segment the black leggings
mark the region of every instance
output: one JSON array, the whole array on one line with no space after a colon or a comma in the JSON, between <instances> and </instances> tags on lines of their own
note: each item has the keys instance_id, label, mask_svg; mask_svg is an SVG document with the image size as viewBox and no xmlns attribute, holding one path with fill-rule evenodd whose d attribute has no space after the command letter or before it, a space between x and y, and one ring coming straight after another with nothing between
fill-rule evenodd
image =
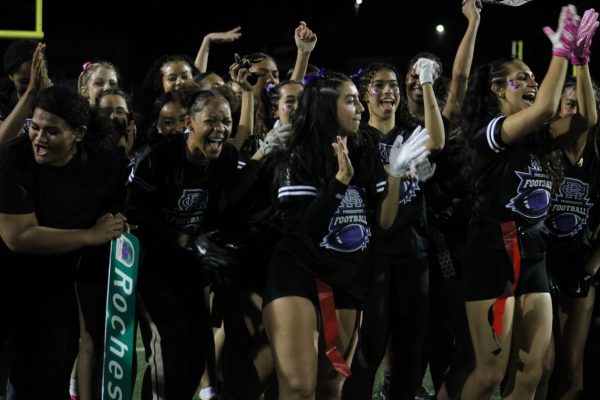
<instances>
[{"instance_id":1,"label":"black leggings","mask_svg":"<svg viewBox=\"0 0 600 400\"><path fill-rule=\"evenodd\" d=\"M392 338L392 360L393 370L390 391L391 397L395 399L414 399L416 393L421 384L422 376L422 352L426 331L429 302L428 298L429 286L429 273L427 256L423 254L417 257L405 258L394 256L376 255L374 279L369 296L364 308L363 321L359 336L359 347L352 363L352 375L345 380L342 396L344 400L370 398L375 375L384 355L389 336Z\"/></svg>"},{"instance_id":2,"label":"black leggings","mask_svg":"<svg viewBox=\"0 0 600 400\"><path fill-rule=\"evenodd\" d=\"M205 279L198 263L183 252L164 252L160 254L147 254L140 269L138 285L138 308L141 314L140 327L148 364L143 383L142 399L151 399L154 395L161 399L192 399L204 370L206 358L211 356L214 363L214 344L209 315L204 296Z\"/></svg>"}]
</instances>

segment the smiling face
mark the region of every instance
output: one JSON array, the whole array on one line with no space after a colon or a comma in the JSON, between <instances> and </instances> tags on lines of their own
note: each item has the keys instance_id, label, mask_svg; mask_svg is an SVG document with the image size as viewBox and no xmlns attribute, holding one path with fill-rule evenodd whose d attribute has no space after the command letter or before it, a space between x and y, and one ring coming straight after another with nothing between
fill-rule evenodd
<instances>
[{"instance_id":1,"label":"smiling face","mask_svg":"<svg viewBox=\"0 0 600 400\"><path fill-rule=\"evenodd\" d=\"M400 94L399 84L395 73L387 68L383 68L375 72L367 88L364 99L367 104L368 110L371 118L386 119L394 117L396 111L399 103Z\"/></svg>"},{"instance_id":2,"label":"smiling face","mask_svg":"<svg viewBox=\"0 0 600 400\"><path fill-rule=\"evenodd\" d=\"M412 64L406 74L405 79L406 95L409 102L415 103L421 105L423 104L423 91L419 79L419 75L415 71Z\"/></svg>"},{"instance_id":3,"label":"smiling face","mask_svg":"<svg viewBox=\"0 0 600 400\"><path fill-rule=\"evenodd\" d=\"M231 133L232 124L231 111L228 103L223 97L212 97L205 100L203 104L193 106L194 111L191 117L187 117L187 124L190 131L187 142L187 149L188 159L195 163L202 163L208 160L213 160L218 158L226 141Z\"/></svg>"},{"instance_id":4,"label":"smiling face","mask_svg":"<svg viewBox=\"0 0 600 400\"><path fill-rule=\"evenodd\" d=\"M161 69L162 75L162 81L163 89L165 93L179 88L184 82L193 78L192 70L189 64L181 59L176 61L170 61L164 64Z\"/></svg>"},{"instance_id":5,"label":"smiling face","mask_svg":"<svg viewBox=\"0 0 600 400\"><path fill-rule=\"evenodd\" d=\"M504 115L508 116L524 109L532 105L537 94L538 85L533 74L527 65L519 60L514 60L507 65L507 74L505 81L492 85L492 89L496 94L500 103L500 107Z\"/></svg>"},{"instance_id":6,"label":"smiling face","mask_svg":"<svg viewBox=\"0 0 600 400\"><path fill-rule=\"evenodd\" d=\"M359 94L357 88L350 80L340 85L338 92L339 94L337 102L337 117L340 128L339 134L342 136L352 135L357 133L359 128L361 117L361 113L365 110L359 100Z\"/></svg>"},{"instance_id":7,"label":"smiling face","mask_svg":"<svg viewBox=\"0 0 600 400\"><path fill-rule=\"evenodd\" d=\"M100 66L95 69L91 74L84 87L81 87L81 94L88 99L90 105L95 104L95 100L99 93L104 90L118 87L118 77L116 71L113 69Z\"/></svg>"},{"instance_id":8,"label":"smiling face","mask_svg":"<svg viewBox=\"0 0 600 400\"><path fill-rule=\"evenodd\" d=\"M81 141L85 133L85 127L72 128L65 120L54 114L47 112L40 108L36 108L34 111L31 125L29 129L29 136L32 144L35 161L40 164L58 167L66 165L70 161L77 150L77 142Z\"/></svg>"}]
</instances>

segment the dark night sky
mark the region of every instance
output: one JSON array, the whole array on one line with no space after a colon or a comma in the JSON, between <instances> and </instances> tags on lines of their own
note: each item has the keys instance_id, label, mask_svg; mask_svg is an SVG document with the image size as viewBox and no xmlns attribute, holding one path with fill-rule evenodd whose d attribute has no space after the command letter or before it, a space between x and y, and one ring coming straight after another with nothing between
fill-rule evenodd
<instances>
[{"instance_id":1,"label":"dark night sky","mask_svg":"<svg viewBox=\"0 0 600 400\"><path fill-rule=\"evenodd\" d=\"M56 79L76 79L84 60L107 59L119 65L125 80L132 86L140 82L146 69L157 56L169 53L185 53L194 57L204 35L209 32L227 30L241 24L243 37L234 43L212 45L208 68L222 73L232 61L234 51L242 54L254 51L265 51L276 58L283 73L290 67L295 56L293 31L299 20L305 20L318 36L318 43L310 61L318 66L350 73L372 60L392 62L403 72L408 60L415 52L427 50L438 54L444 63L447 76L450 70L454 54L467 24L460 10L460 0L365 0L356 14L353 0L328 1L327 7L336 10L332 12L324 9L326 1L294 1L249 0L244 2L220 0L137 0L133 1L121 0L76 1L46 0L44 7L44 27L50 73ZM551 46L541 29L545 25L556 26L560 7L564 2L557 0L534 0L525 6L511 7L485 4L475 52L475 64L510 55L511 41L518 38L524 41L524 59L541 79L549 60ZM33 25L33 0L1 0L0 29L16 29ZM600 58L600 37L592 47L592 74L600 80L600 61L594 63L595 55ZM573 0L581 14L594 3L600 8L597 0ZM438 35L433 28L438 24L446 25L446 34ZM10 40L0 40L0 54L4 51ZM76 13L78 18L67 18L67 6L70 14Z\"/></svg>"}]
</instances>

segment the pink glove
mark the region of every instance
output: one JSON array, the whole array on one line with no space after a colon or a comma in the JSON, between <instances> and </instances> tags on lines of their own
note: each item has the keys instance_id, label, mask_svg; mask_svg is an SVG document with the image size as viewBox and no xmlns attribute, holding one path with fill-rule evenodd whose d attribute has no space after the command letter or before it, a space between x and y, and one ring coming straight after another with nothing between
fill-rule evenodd
<instances>
[{"instance_id":1,"label":"pink glove","mask_svg":"<svg viewBox=\"0 0 600 400\"><path fill-rule=\"evenodd\" d=\"M552 42L553 46L552 54L555 56L569 58L572 50L575 46L575 40L580 18L577 14L576 8L572 5L562 7L559 19L557 30L554 32L551 28L547 26L543 28L544 32Z\"/></svg>"},{"instance_id":2,"label":"pink glove","mask_svg":"<svg viewBox=\"0 0 600 400\"><path fill-rule=\"evenodd\" d=\"M589 63L590 57L590 49L593 37L599 25L598 18L598 13L592 8L584 13L576 35L575 44L572 50L571 57L571 63L574 65L584 65Z\"/></svg>"}]
</instances>

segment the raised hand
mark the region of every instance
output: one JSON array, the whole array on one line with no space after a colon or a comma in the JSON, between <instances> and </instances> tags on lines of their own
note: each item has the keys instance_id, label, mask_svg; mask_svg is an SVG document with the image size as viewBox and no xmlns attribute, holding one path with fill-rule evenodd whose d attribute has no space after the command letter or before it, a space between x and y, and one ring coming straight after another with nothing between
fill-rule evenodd
<instances>
[{"instance_id":1,"label":"raised hand","mask_svg":"<svg viewBox=\"0 0 600 400\"><path fill-rule=\"evenodd\" d=\"M414 74L419 76L419 80L421 85L428 83L432 83L439 77L440 73L440 67L438 63L432 60L425 58L420 58L413 64L413 70Z\"/></svg>"},{"instance_id":2,"label":"raised hand","mask_svg":"<svg viewBox=\"0 0 600 400\"><path fill-rule=\"evenodd\" d=\"M317 35L309 29L304 21L300 21L299 26L295 30L294 37L297 48L301 51L308 53L312 52L314 50L317 40Z\"/></svg>"},{"instance_id":3,"label":"raised hand","mask_svg":"<svg viewBox=\"0 0 600 400\"><path fill-rule=\"evenodd\" d=\"M242 35L240 26L239 26L225 32L213 32L208 34L204 36L202 43L198 51L196 58L194 62L194 66L201 72L206 72L207 70L209 50L212 43L216 43L231 42L238 39Z\"/></svg>"},{"instance_id":4,"label":"raised hand","mask_svg":"<svg viewBox=\"0 0 600 400\"><path fill-rule=\"evenodd\" d=\"M248 68L244 67L240 64L234 62L229 68L230 77L232 81L236 82L241 87L243 91L247 92L252 90L252 83L250 83L248 79L252 74L250 73Z\"/></svg>"},{"instance_id":5,"label":"raised hand","mask_svg":"<svg viewBox=\"0 0 600 400\"><path fill-rule=\"evenodd\" d=\"M273 152L278 152L283 151L286 149L288 141L291 135L292 131L291 124L286 124L273 129L267 133L264 141L260 140L260 149L265 156Z\"/></svg>"},{"instance_id":6,"label":"raised hand","mask_svg":"<svg viewBox=\"0 0 600 400\"><path fill-rule=\"evenodd\" d=\"M429 135L427 129L423 129L419 125L413 132L407 141L403 143L403 139L401 135L397 137L390 151L389 164L389 175L396 177L401 177L407 175L410 171L410 164L412 160L419 159L426 156L430 153L425 145L429 139Z\"/></svg>"},{"instance_id":7,"label":"raised hand","mask_svg":"<svg viewBox=\"0 0 600 400\"><path fill-rule=\"evenodd\" d=\"M552 54L555 56L569 58L571 54L572 50L575 45L575 40L580 20L580 18L577 14L576 6L570 5L562 7L557 28L555 32L548 26L544 27L543 30L552 43L553 47Z\"/></svg>"},{"instance_id":8,"label":"raised hand","mask_svg":"<svg viewBox=\"0 0 600 400\"><path fill-rule=\"evenodd\" d=\"M210 33L205 36L203 40L205 40L211 43L218 43L231 42L236 40L240 38L242 34L241 31L241 26L238 26L226 32L216 32Z\"/></svg>"},{"instance_id":9,"label":"raised hand","mask_svg":"<svg viewBox=\"0 0 600 400\"><path fill-rule=\"evenodd\" d=\"M479 20L480 16L480 13L482 9L482 5L481 0L462 0L462 12L468 20L470 22L474 20Z\"/></svg>"},{"instance_id":10,"label":"raised hand","mask_svg":"<svg viewBox=\"0 0 600 400\"><path fill-rule=\"evenodd\" d=\"M332 143L334 150L338 160L338 171L336 175L336 179L343 183L347 185L349 184L354 173L354 170L348 155L348 151L346 143L347 137L336 136L336 143Z\"/></svg>"},{"instance_id":11,"label":"raised hand","mask_svg":"<svg viewBox=\"0 0 600 400\"><path fill-rule=\"evenodd\" d=\"M52 82L50 80L48 76L46 61L44 57L44 52L47 45L40 42L34 52L32 59L30 77L29 85L29 89L32 93L36 93L49 87L52 86Z\"/></svg>"},{"instance_id":12,"label":"raised hand","mask_svg":"<svg viewBox=\"0 0 600 400\"><path fill-rule=\"evenodd\" d=\"M575 44L571 56L571 63L575 65L584 65L589 63L590 57L590 48L592 43L592 39L599 25L598 18L598 13L592 8L585 11L580 23L575 40Z\"/></svg>"}]
</instances>

